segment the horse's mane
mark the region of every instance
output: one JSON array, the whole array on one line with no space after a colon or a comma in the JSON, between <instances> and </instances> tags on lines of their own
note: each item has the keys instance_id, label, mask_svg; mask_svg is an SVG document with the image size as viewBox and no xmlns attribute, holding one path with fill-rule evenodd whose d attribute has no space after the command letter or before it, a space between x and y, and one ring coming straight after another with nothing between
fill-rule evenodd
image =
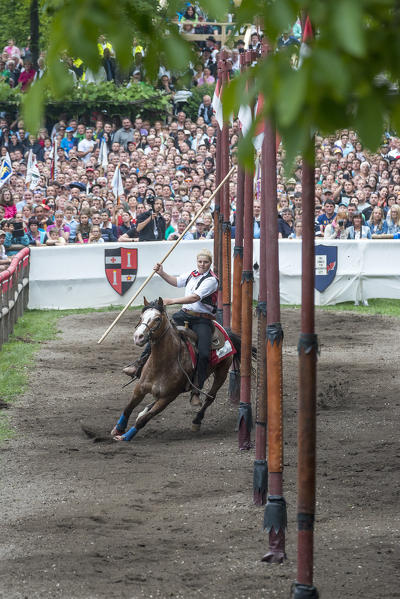
<instances>
[{"instance_id":1,"label":"horse's mane","mask_svg":"<svg viewBox=\"0 0 400 599\"><path fill-rule=\"evenodd\" d=\"M142 314L149 309L153 309L152 308L156 309L162 313L166 312L165 311L165 307L164 305L160 305L158 300L154 300L150 302L147 305L142 308L141 314Z\"/></svg>"}]
</instances>

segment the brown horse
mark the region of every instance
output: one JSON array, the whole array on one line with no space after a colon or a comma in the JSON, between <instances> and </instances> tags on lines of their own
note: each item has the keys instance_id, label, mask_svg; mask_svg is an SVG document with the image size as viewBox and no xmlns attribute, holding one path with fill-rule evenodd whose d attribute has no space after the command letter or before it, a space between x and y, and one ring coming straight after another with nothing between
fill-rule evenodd
<instances>
[{"instance_id":1,"label":"brown horse","mask_svg":"<svg viewBox=\"0 0 400 599\"><path fill-rule=\"evenodd\" d=\"M134 343L140 347L151 342L151 354L143 368L141 375L134 389L132 398L124 410L118 422L110 433L116 441L129 441L155 416L161 412L180 394L188 390L194 371L192 360L185 342L173 321L170 321L166 313L162 298L150 303L145 302L141 317L134 334ZM211 388L206 395L205 401L193 420L193 430L199 430L207 408L213 403L217 392L225 381L233 359L240 361L240 337L229 332L230 338L237 352L235 356L229 355L224 358L214 367L210 366L208 376L214 373L214 380ZM155 400L138 415L134 426L125 432L132 412L142 401L147 394L151 394Z\"/></svg>"}]
</instances>

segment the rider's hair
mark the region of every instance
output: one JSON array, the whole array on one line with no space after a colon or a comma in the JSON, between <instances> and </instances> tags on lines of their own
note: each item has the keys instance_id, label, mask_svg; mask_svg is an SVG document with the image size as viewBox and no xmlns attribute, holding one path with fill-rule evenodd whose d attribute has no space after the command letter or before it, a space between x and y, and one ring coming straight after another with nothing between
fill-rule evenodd
<instances>
[{"instance_id":1,"label":"rider's hair","mask_svg":"<svg viewBox=\"0 0 400 599\"><path fill-rule=\"evenodd\" d=\"M198 252L197 257L197 258L201 257L199 256L206 257L211 264L212 262L212 254L210 250L206 249L203 249Z\"/></svg>"}]
</instances>

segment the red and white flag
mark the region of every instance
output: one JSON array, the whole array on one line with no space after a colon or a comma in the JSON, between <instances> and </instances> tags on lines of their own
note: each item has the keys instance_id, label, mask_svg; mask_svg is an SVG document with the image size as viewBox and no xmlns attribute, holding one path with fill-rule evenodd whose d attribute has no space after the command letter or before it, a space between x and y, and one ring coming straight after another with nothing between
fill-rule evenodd
<instances>
[{"instance_id":1,"label":"red and white flag","mask_svg":"<svg viewBox=\"0 0 400 599\"><path fill-rule=\"evenodd\" d=\"M300 68L303 62L304 58L310 55L311 50L309 44L309 43L314 37L313 31L311 23L309 16L307 16L304 26L301 45L299 53L299 59L298 68Z\"/></svg>"},{"instance_id":2,"label":"red and white flag","mask_svg":"<svg viewBox=\"0 0 400 599\"><path fill-rule=\"evenodd\" d=\"M256 150L260 152L264 138L265 124L264 118L261 118L256 125L255 131L255 135L253 139L253 144ZM255 108L255 118L261 117L263 111L264 101L263 95L259 94Z\"/></svg>"}]
</instances>

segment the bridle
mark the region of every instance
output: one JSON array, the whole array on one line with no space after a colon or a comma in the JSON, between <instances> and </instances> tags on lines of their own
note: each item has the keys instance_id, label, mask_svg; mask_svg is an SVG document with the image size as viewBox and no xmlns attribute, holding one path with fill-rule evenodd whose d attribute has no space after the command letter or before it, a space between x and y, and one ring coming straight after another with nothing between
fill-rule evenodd
<instances>
[{"instance_id":1,"label":"bridle","mask_svg":"<svg viewBox=\"0 0 400 599\"><path fill-rule=\"evenodd\" d=\"M154 343L159 340L164 336L171 326L171 324L168 318L166 318L167 322L167 325L162 333L155 338L154 339L154 334L159 330L162 324L163 319L162 317L162 313L160 312L159 320L158 324L154 327L152 327L141 319L139 321L135 327L135 330L141 325L145 326L147 330L147 336L145 340L145 343L149 342Z\"/></svg>"}]
</instances>

